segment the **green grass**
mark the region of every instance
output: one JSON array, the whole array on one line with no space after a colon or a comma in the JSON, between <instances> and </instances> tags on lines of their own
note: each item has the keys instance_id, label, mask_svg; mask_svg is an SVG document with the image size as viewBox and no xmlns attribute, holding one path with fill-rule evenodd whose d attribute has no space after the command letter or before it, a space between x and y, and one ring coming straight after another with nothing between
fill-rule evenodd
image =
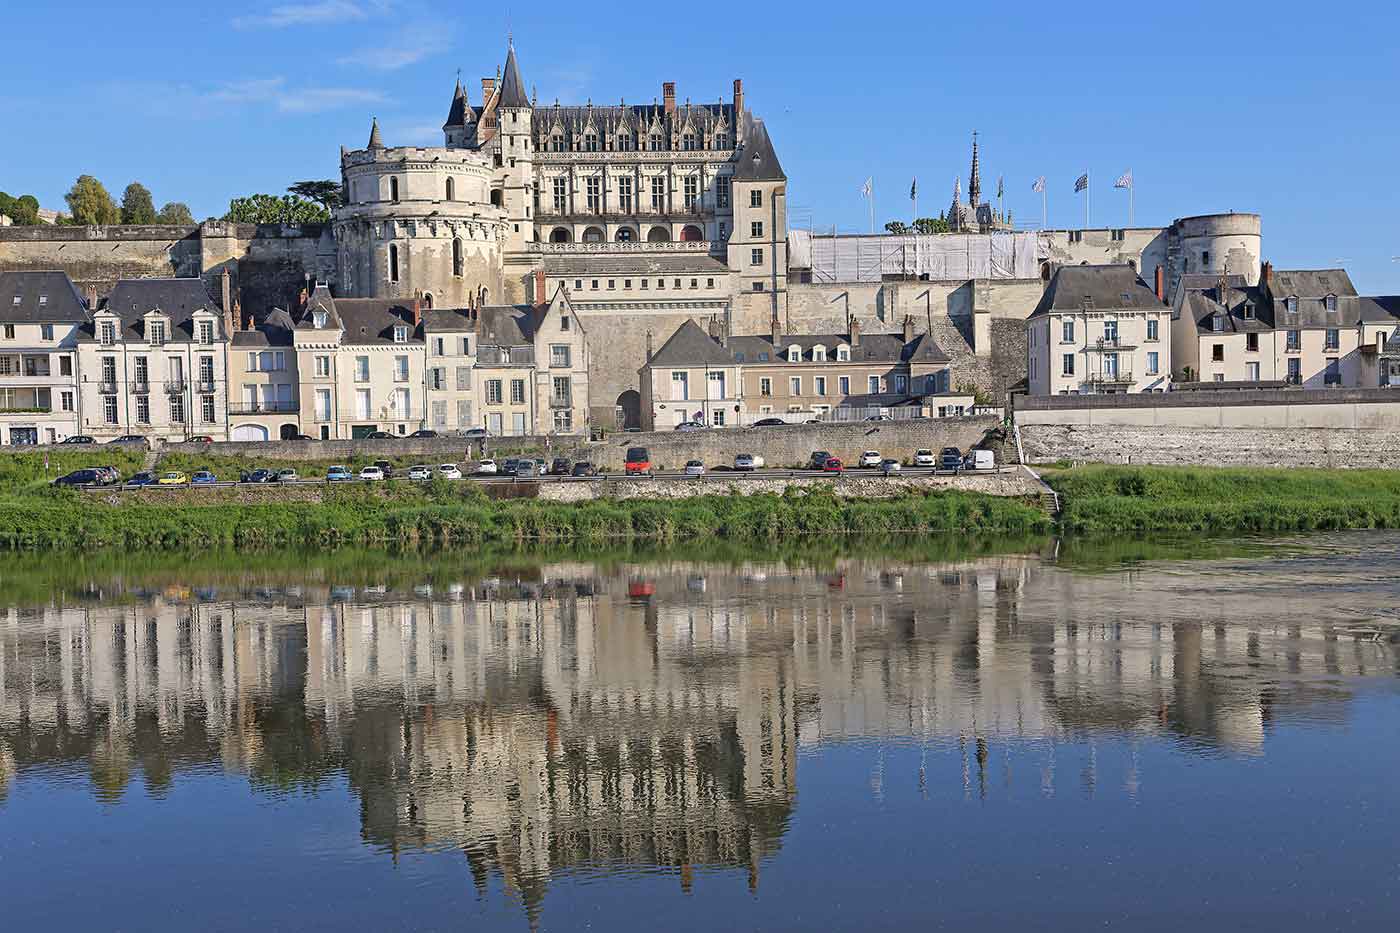
<instances>
[{"instance_id":1,"label":"green grass","mask_svg":"<svg viewBox=\"0 0 1400 933\"><path fill-rule=\"evenodd\" d=\"M885 500L841 500L828 491L782 495L710 495L680 500L603 500L559 504L535 499L490 500L475 486L434 481L418 488L404 484L387 497L380 490L352 487L330 489L321 503L223 504L187 506L129 502L118 507L74 491L46 490L29 496L0 499L0 549L149 549L455 545L580 545L640 541L670 544L711 539L769 543L808 537L833 537L860 534L922 536L951 532L1029 536L1050 530L1044 514L1020 501L949 490Z\"/></svg>"},{"instance_id":2,"label":"green grass","mask_svg":"<svg viewBox=\"0 0 1400 933\"><path fill-rule=\"evenodd\" d=\"M205 469L212 470L221 481L236 481L242 472L251 472L260 468L272 470L294 469L303 477L324 477L329 466L342 464L354 472L379 460L387 460L396 469L404 470L416 464L436 465L445 462L462 462L467 448L464 443L461 451L449 454L392 456L364 455L335 459L274 460L234 455L200 454L173 452L163 455L158 464L159 470L178 470L190 473Z\"/></svg>"},{"instance_id":3,"label":"green grass","mask_svg":"<svg viewBox=\"0 0 1400 933\"><path fill-rule=\"evenodd\" d=\"M1400 471L1352 470L1090 466L1045 472L1044 478L1062 497L1061 527L1067 532L1085 534L1198 533L1247 533L1400 527Z\"/></svg>"},{"instance_id":4,"label":"green grass","mask_svg":"<svg viewBox=\"0 0 1400 933\"><path fill-rule=\"evenodd\" d=\"M114 466L125 478L140 470L145 455L144 451L125 446L97 445L71 445L69 450L51 450L47 453L33 452L0 453L0 495L33 489L74 470L102 466ZM45 469L46 456L49 465Z\"/></svg>"}]
</instances>

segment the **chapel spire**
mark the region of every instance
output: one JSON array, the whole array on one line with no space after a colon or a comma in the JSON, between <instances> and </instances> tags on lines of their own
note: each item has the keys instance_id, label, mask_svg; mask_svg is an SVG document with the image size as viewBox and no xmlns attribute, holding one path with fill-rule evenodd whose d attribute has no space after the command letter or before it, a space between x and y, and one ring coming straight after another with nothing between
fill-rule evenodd
<instances>
[{"instance_id":1,"label":"chapel spire","mask_svg":"<svg viewBox=\"0 0 1400 933\"><path fill-rule=\"evenodd\" d=\"M382 139L379 127L377 121L377 117L372 119L372 127L367 148L370 150L381 150L385 148Z\"/></svg>"},{"instance_id":2,"label":"chapel spire","mask_svg":"<svg viewBox=\"0 0 1400 933\"><path fill-rule=\"evenodd\" d=\"M975 211L981 202L981 191L977 131L973 130L972 155L969 185L969 205Z\"/></svg>"}]
</instances>

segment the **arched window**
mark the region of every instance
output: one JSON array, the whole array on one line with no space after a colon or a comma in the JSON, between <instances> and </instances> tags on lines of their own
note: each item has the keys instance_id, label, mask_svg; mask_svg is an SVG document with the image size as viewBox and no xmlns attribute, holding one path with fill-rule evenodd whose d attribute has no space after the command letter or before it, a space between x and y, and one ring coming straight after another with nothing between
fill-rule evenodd
<instances>
[{"instance_id":1,"label":"arched window","mask_svg":"<svg viewBox=\"0 0 1400 933\"><path fill-rule=\"evenodd\" d=\"M850 362L850 348L845 345L841 345L836 348L836 357L838 362Z\"/></svg>"},{"instance_id":2,"label":"arched window","mask_svg":"<svg viewBox=\"0 0 1400 933\"><path fill-rule=\"evenodd\" d=\"M692 225L687 225L682 229L681 240L687 242L698 242L703 240L703 232L698 226Z\"/></svg>"},{"instance_id":3,"label":"arched window","mask_svg":"<svg viewBox=\"0 0 1400 933\"><path fill-rule=\"evenodd\" d=\"M389 266L389 274L391 282L399 282L399 258L397 244L390 244L388 248Z\"/></svg>"},{"instance_id":4,"label":"arched window","mask_svg":"<svg viewBox=\"0 0 1400 933\"><path fill-rule=\"evenodd\" d=\"M399 202L399 185L397 177L390 177L390 200L394 202Z\"/></svg>"},{"instance_id":5,"label":"arched window","mask_svg":"<svg viewBox=\"0 0 1400 933\"><path fill-rule=\"evenodd\" d=\"M584 230L583 239L584 242L602 242L604 239L603 231L597 227L589 227Z\"/></svg>"},{"instance_id":6,"label":"arched window","mask_svg":"<svg viewBox=\"0 0 1400 933\"><path fill-rule=\"evenodd\" d=\"M424 293L423 298L423 307L429 310L433 308L433 297L431 293Z\"/></svg>"},{"instance_id":7,"label":"arched window","mask_svg":"<svg viewBox=\"0 0 1400 933\"><path fill-rule=\"evenodd\" d=\"M598 151L598 138L596 133L591 132L584 135L584 152L594 152Z\"/></svg>"},{"instance_id":8,"label":"arched window","mask_svg":"<svg viewBox=\"0 0 1400 933\"><path fill-rule=\"evenodd\" d=\"M455 188L454 179L450 177L446 179L445 187L446 195L446 200L451 201L455 200Z\"/></svg>"},{"instance_id":9,"label":"arched window","mask_svg":"<svg viewBox=\"0 0 1400 933\"><path fill-rule=\"evenodd\" d=\"M815 344L812 349L812 358L814 362L826 362L826 348L821 344Z\"/></svg>"},{"instance_id":10,"label":"arched window","mask_svg":"<svg viewBox=\"0 0 1400 933\"><path fill-rule=\"evenodd\" d=\"M788 347L787 352L787 357L789 362L800 362L802 358L802 352L799 345L793 344Z\"/></svg>"},{"instance_id":11,"label":"arched window","mask_svg":"<svg viewBox=\"0 0 1400 933\"><path fill-rule=\"evenodd\" d=\"M667 228L660 226L655 226L648 232L647 241L653 243L662 243L670 241L670 234Z\"/></svg>"},{"instance_id":12,"label":"arched window","mask_svg":"<svg viewBox=\"0 0 1400 933\"><path fill-rule=\"evenodd\" d=\"M557 243L567 243L571 241L571 233L567 228L557 227L550 232L550 242Z\"/></svg>"},{"instance_id":13,"label":"arched window","mask_svg":"<svg viewBox=\"0 0 1400 933\"><path fill-rule=\"evenodd\" d=\"M490 199L491 204L498 207L502 206L502 192L499 188L491 192Z\"/></svg>"},{"instance_id":14,"label":"arched window","mask_svg":"<svg viewBox=\"0 0 1400 933\"><path fill-rule=\"evenodd\" d=\"M452 261L453 275L459 277L463 275L463 255L462 242L460 238L454 238L452 245Z\"/></svg>"},{"instance_id":15,"label":"arched window","mask_svg":"<svg viewBox=\"0 0 1400 933\"><path fill-rule=\"evenodd\" d=\"M663 139L661 133L652 133L649 137L648 148L653 151L660 151L663 147Z\"/></svg>"}]
</instances>

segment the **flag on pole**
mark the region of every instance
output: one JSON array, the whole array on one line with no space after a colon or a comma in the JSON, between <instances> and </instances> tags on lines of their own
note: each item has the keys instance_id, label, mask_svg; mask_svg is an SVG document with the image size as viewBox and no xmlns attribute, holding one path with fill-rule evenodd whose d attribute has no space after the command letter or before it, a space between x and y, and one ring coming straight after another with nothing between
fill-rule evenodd
<instances>
[{"instance_id":1,"label":"flag on pole","mask_svg":"<svg viewBox=\"0 0 1400 933\"><path fill-rule=\"evenodd\" d=\"M911 200L917 200L917 179L915 175L911 184L910 196Z\"/></svg>"},{"instance_id":2,"label":"flag on pole","mask_svg":"<svg viewBox=\"0 0 1400 933\"><path fill-rule=\"evenodd\" d=\"M1133 178L1131 168L1117 179L1114 185L1115 188L1126 188L1131 189L1133 186Z\"/></svg>"},{"instance_id":3,"label":"flag on pole","mask_svg":"<svg viewBox=\"0 0 1400 933\"><path fill-rule=\"evenodd\" d=\"M1088 174L1084 173L1076 179L1074 186L1075 194L1084 191L1088 188Z\"/></svg>"},{"instance_id":4,"label":"flag on pole","mask_svg":"<svg viewBox=\"0 0 1400 933\"><path fill-rule=\"evenodd\" d=\"M1000 199L1004 196L1004 176L998 175L997 190L996 196Z\"/></svg>"},{"instance_id":5,"label":"flag on pole","mask_svg":"<svg viewBox=\"0 0 1400 933\"><path fill-rule=\"evenodd\" d=\"M861 194L867 198L871 197L873 190L873 176L867 178L861 188Z\"/></svg>"},{"instance_id":6,"label":"flag on pole","mask_svg":"<svg viewBox=\"0 0 1400 933\"><path fill-rule=\"evenodd\" d=\"M1046 183L1046 176L1040 176L1033 182L1033 191L1036 193L1042 193L1045 191Z\"/></svg>"}]
</instances>

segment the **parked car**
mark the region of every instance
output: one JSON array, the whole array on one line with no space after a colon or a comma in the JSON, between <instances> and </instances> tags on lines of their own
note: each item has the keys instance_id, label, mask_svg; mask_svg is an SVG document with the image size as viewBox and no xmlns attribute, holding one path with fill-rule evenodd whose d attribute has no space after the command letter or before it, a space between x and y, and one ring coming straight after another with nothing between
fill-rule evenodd
<instances>
[{"instance_id":1,"label":"parked car","mask_svg":"<svg viewBox=\"0 0 1400 933\"><path fill-rule=\"evenodd\" d=\"M964 469L971 470L986 471L995 470L995 459L993 451L985 449L976 449L969 451L963 462Z\"/></svg>"},{"instance_id":2,"label":"parked car","mask_svg":"<svg viewBox=\"0 0 1400 933\"><path fill-rule=\"evenodd\" d=\"M433 475L433 469L426 465L414 465L407 470L407 478L411 481L416 481L420 482L430 480Z\"/></svg>"},{"instance_id":3,"label":"parked car","mask_svg":"<svg viewBox=\"0 0 1400 933\"><path fill-rule=\"evenodd\" d=\"M367 434L365 438L378 440L387 439L393 439L394 435L388 431L377 430Z\"/></svg>"},{"instance_id":4,"label":"parked car","mask_svg":"<svg viewBox=\"0 0 1400 933\"><path fill-rule=\"evenodd\" d=\"M823 472L832 473L843 473L843 463L841 459L833 456L826 459L822 467Z\"/></svg>"},{"instance_id":5,"label":"parked car","mask_svg":"<svg viewBox=\"0 0 1400 933\"><path fill-rule=\"evenodd\" d=\"M276 475L274 471L259 468L250 472L245 471L240 474L239 483L266 483L275 481Z\"/></svg>"},{"instance_id":6,"label":"parked car","mask_svg":"<svg viewBox=\"0 0 1400 933\"><path fill-rule=\"evenodd\" d=\"M140 471L135 474L126 481L125 485L138 487L155 484L157 477L152 471Z\"/></svg>"},{"instance_id":7,"label":"parked car","mask_svg":"<svg viewBox=\"0 0 1400 933\"><path fill-rule=\"evenodd\" d=\"M859 460L859 466L862 468L878 468L884 459L879 451L873 450L867 450L861 453Z\"/></svg>"},{"instance_id":8,"label":"parked car","mask_svg":"<svg viewBox=\"0 0 1400 933\"><path fill-rule=\"evenodd\" d=\"M66 445L89 445L95 443L95 439L87 435L71 435L59 443Z\"/></svg>"},{"instance_id":9,"label":"parked car","mask_svg":"<svg viewBox=\"0 0 1400 933\"><path fill-rule=\"evenodd\" d=\"M116 437L107 443L118 445L138 445L144 447L149 447L147 438L140 435L133 435L129 434Z\"/></svg>"},{"instance_id":10,"label":"parked car","mask_svg":"<svg viewBox=\"0 0 1400 933\"><path fill-rule=\"evenodd\" d=\"M520 479L533 479L537 477L538 473L538 466L535 460L526 458L515 461L513 468L506 471L508 474Z\"/></svg>"},{"instance_id":11,"label":"parked car","mask_svg":"<svg viewBox=\"0 0 1400 933\"><path fill-rule=\"evenodd\" d=\"M496 461L490 458L479 460L475 469L475 473L479 475L495 475L498 471L498 467Z\"/></svg>"},{"instance_id":12,"label":"parked car","mask_svg":"<svg viewBox=\"0 0 1400 933\"><path fill-rule=\"evenodd\" d=\"M170 486L185 485L189 484L189 476L181 471L169 471L162 474L157 481L157 485L162 486Z\"/></svg>"},{"instance_id":13,"label":"parked car","mask_svg":"<svg viewBox=\"0 0 1400 933\"><path fill-rule=\"evenodd\" d=\"M288 468L277 471L274 481L281 483L290 483L299 481L299 476L296 470L291 468Z\"/></svg>"},{"instance_id":14,"label":"parked car","mask_svg":"<svg viewBox=\"0 0 1400 933\"><path fill-rule=\"evenodd\" d=\"M648 449L644 447L630 447L626 452L625 463L625 475L651 474L652 466Z\"/></svg>"},{"instance_id":15,"label":"parked car","mask_svg":"<svg viewBox=\"0 0 1400 933\"><path fill-rule=\"evenodd\" d=\"M891 458L887 458L881 461L880 468L885 475L901 472L902 466L898 459Z\"/></svg>"},{"instance_id":16,"label":"parked car","mask_svg":"<svg viewBox=\"0 0 1400 933\"><path fill-rule=\"evenodd\" d=\"M912 464L916 467L932 468L936 466L937 460L932 449L924 448L916 451Z\"/></svg>"},{"instance_id":17,"label":"parked car","mask_svg":"<svg viewBox=\"0 0 1400 933\"><path fill-rule=\"evenodd\" d=\"M956 472L961 470L963 458L960 449L956 447L946 447L941 450L940 456L939 469L952 471Z\"/></svg>"},{"instance_id":18,"label":"parked car","mask_svg":"<svg viewBox=\"0 0 1400 933\"><path fill-rule=\"evenodd\" d=\"M748 453L741 453L735 457L733 468L737 471L750 471L763 468L766 465L763 457Z\"/></svg>"},{"instance_id":19,"label":"parked car","mask_svg":"<svg viewBox=\"0 0 1400 933\"><path fill-rule=\"evenodd\" d=\"M553 460L549 471L553 475L565 476L570 475L572 464L568 458L562 457L558 457Z\"/></svg>"},{"instance_id":20,"label":"parked car","mask_svg":"<svg viewBox=\"0 0 1400 933\"><path fill-rule=\"evenodd\" d=\"M700 476L705 474L705 468L703 462L699 460L690 460L685 465L684 471L686 476Z\"/></svg>"},{"instance_id":21,"label":"parked car","mask_svg":"<svg viewBox=\"0 0 1400 933\"><path fill-rule=\"evenodd\" d=\"M362 481L379 481L385 479L384 471L379 467L374 465L370 465L363 468L359 471L358 478Z\"/></svg>"},{"instance_id":22,"label":"parked car","mask_svg":"<svg viewBox=\"0 0 1400 933\"><path fill-rule=\"evenodd\" d=\"M691 431L706 430L706 423L696 421L686 421L675 426L674 430L679 431Z\"/></svg>"},{"instance_id":23,"label":"parked car","mask_svg":"<svg viewBox=\"0 0 1400 933\"><path fill-rule=\"evenodd\" d=\"M392 478L394 471L391 462L381 459L374 461L374 465L380 469L385 479Z\"/></svg>"},{"instance_id":24,"label":"parked car","mask_svg":"<svg viewBox=\"0 0 1400 933\"><path fill-rule=\"evenodd\" d=\"M815 470L823 470L827 460L833 458L829 451L816 451L811 454L809 461L809 468Z\"/></svg>"},{"instance_id":25,"label":"parked car","mask_svg":"<svg viewBox=\"0 0 1400 933\"><path fill-rule=\"evenodd\" d=\"M580 477L597 476L597 471L592 462L581 461L573 464L571 471L571 475L575 477Z\"/></svg>"},{"instance_id":26,"label":"parked car","mask_svg":"<svg viewBox=\"0 0 1400 933\"><path fill-rule=\"evenodd\" d=\"M787 422L780 418L772 417L767 417L754 422L753 427L785 426Z\"/></svg>"},{"instance_id":27,"label":"parked car","mask_svg":"<svg viewBox=\"0 0 1400 933\"><path fill-rule=\"evenodd\" d=\"M209 444L213 443L214 439L211 435L196 435L191 437L187 440L192 443L198 443Z\"/></svg>"},{"instance_id":28,"label":"parked car","mask_svg":"<svg viewBox=\"0 0 1400 933\"><path fill-rule=\"evenodd\" d=\"M459 480L464 477L459 467L454 463L443 463L438 466L438 475L447 480Z\"/></svg>"},{"instance_id":29,"label":"parked car","mask_svg":"<svg viewBox=\"0 0 1400 933\"><path fill-rule=\"evenodd\" d=\"M519 464L519 458L511 458L505 460L501 463L499 468L501 473L507 475L515 475Z\"/></svg>"},{"instance_id":30,"label":"parked car","mask_svg":"<svg viewBox=\"0 0 1400 933\"><path fill-rule=\"evenodd\" d=\"M408 436L412 438L435 438L439 436L438 432L434 430L425 429L421 429L411 433Z\"/></svg>"},{"instance_id":31,"label":"parked car","mask_svg":"<svg viewBox=\"0 0 1400 933\"><path fill-rule=\"evenodd\" d=\"M78 469L55 479L51 485L59 487L66 486L77 487L98 486L107 485L104 475L98 469Z\"/></svg>"},{"instance_id":32,"label":"parked car","mask_svg":"<svg viewBox=\"0 0 1400 933\"><path fill-rule=\"evenodd\" d=\"M333 465L327 469L325 480L328 482L342 482L354 480L354 476L346 466L342 465Z\"/></svg>"},{"instance_id":33,"label":"parked car","mask_svg":"<svg viewBox=\"0 0 1400 933\"><path fill-rule=\"evenodd\" d=\"M195 484L206 485L218 483L217 475L208 470L201 470L194 473L190 479L191 484Z\"/></svg>"},{"instance_id":34,"label":"parked car","mask_svg":"<svg viewBox=\"0 0 1400 933\"><path fill-rule=\"evenodd\" d=\"M484 428L477 427L468 429L462 433L462 437L470 439L479 439L488 438L492 435Z\"/></svg>"}]
</instances>

